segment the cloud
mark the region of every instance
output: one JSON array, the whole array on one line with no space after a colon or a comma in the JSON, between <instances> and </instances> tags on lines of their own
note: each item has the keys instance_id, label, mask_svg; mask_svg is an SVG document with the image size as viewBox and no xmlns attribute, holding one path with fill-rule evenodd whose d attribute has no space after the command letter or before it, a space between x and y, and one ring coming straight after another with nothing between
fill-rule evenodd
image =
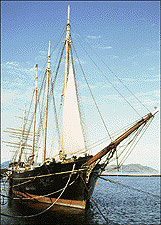
<instances>
[{"instance_id":1,"label":"cloud","mask_svg":"<svg viewBox=\"0 0 161 225\"><path fill-rule=\"evenodd\" d=\"M122 96L116 95L105 95L103 98L107 100L109 100L113 102L125 102L124 98L120 97Z\"/></svg>"},{"instance_id":2,"label":"cloud","mask_svg":"<svg viewBox=\"0 0 161 225\"><path fill-rule=\"evenodd\" d=\"M144 81L147 82L154 82L158 81L158 83L160 79L160 75L155 75L157 76L154 76L150 78L145 79Z\"/></svg>"},{"instance_id":3,"label":"cloud","mask_svg":"<svg viewBox=\"0 0 161 225\"><path fill-rule=\"evenodd\" d=\"M151 76L149 75L145 75L143 76L139 77L141 78L135 78L131 76L132 77L126 77L122 78L122 81L129 82L136 82L137 81L138 83L138 79L141 81L139 82L159 82L160 78L160 75L155 75Z\"/></svg>"},{"instance_id":4,"label":"cloud","mask_svg":"<svg viewBox=\"0 0 161 225\"><path fill-rule=\"evenodd\" d=\"M122 60L126 62L127 61L129 61L137 59L137 55L133 55L129 56L126 58Z\"/></svg>"},{"instance_id":5,"label":"cloud","mask_svg":"<svg viewBox=\"0 0 161 225\"><path fill-rule=\"evenodd\" d=\"M12 110L25 101L25 96L27 96L27 100L28 102L30 97L29 92L31 96L34 88L34 77L35 73L34 69L30 66L24 66L18 62L7 62L2 64L2 106L3 110L11 110L11 106Z\"/></svg>"},{"instance_id":6,"label":"cloud","mask_svg":"<svg viewBox=\"0 0 161 225\"><path fill-rule=\"evenodd\" d=\"M98 48L102 49L112 49L112 47L110 46L103 46Z\"/></svg>"},{"instance_id":7,"label":"cloud","mask_svg":"<svg viewBox=\"0 0 161 225\"><path fill-rule=\"evenodd\" d=\"M117 59L119 58L119 56L113 55L112 58Z\"/></svg>"},{"instance_id":8,"label":"cloud","mask_svg":"<svg viewBox=\"0 0 161 225\"><path fill-rule=\"evenodd\" d=\"M160 92L159 90L152 90L154 91L142 92L135 93L135 95L140 101L140 102L132 95L129 96L124 98L119 95L106 95L101 98L107 100L114 102L123 103L127 102L125 100L125 99L137 110L141 110L143 109L143 105L142 107L141 103L145 105L150 110L154 108L156 105L157 107L159 106Z\"/></svg>"},{"instance_id":9,"label":"cloud","mask_svg":"<svg viewBox=\"0 0 161 225\"><path fill-rule=\"evenodd\" d=\"M141 92L137 93L137 96L154 96L159 98L160 92L160 90L151 90L153 91Z\"/></svg>"},{"instance_id":10,"label":"cloud","mask_svg":"<svg viewBox=\"0 0 161 225\"><path fill-rule=\"evenodd\" d=\"M83 60L81 59L79 59L79 62L77 58L75 58L74 60L78 65L80 61L80 65L81 63L82 65L87 63Z\"/></svg>"},{"instance_id":11,"label":"cloud","mask_svg":"<svg viewBox=\"0 0 161 225\"><path fill-rule=\"evenodd\" d=\"M160 97L160 90L154 90L150 91L144 92L139 92L135 94L142 103L150 110L154 107L157 106L158 108L159 104L160 100L159 101ZM132 96L131 95L130 100L131 102L135 102L134 103L135 108L139 110L140 109L142 109L142 107L140 103Z\"/></svg>"},{"instance_id":12,"label":"cloud","mask_svg":"<svg viewBox=\"0 0 161 225\"><path fill-rule=\"evenodd\" d=\"M12 105L12 109L13 111L13 106L16 107L17 103L21 101L24 101L25 99L25 93L24 93L19 89L3 89L2 94L2 99L1 97L2 103L2 109L9 109Z\"/></svg>"},{"instance_id":13,"label":"cloud","mask_svg":"<svg viewBox=\"0 0 161 225\"><path fill-rule=\"evenodd\" d=\"M39 51L39 54L43 56L45 55L46 56L47 55L47 51Z\"/></svg>"},{"instance_id":14,"label":"cloud","mask_svg":"<svg viewBox=\"0 0 161 225\"><path fill-rule=\"evenodd\" d=\"M89 87L85 84L86 85L83 84L79 86L81 87L79 88L87 88ZM95 85L89 85L90 87L90 89L93 89L98 87Z\"/></svg>"},{"instance_id":15,"label":"cloud","mask_svg":"<svg viewBox=\"0 0 161 225\"><path fill-rule=\"evenodd\" d=\"M23 67L23 65L22 65L18 62L7 62L2 64L2 69L8 70L6 71L17 76L19 76L23 74L24 73L29 74L27 75L31 75L32 72L33 74L34 68L30 67L30 68Z\"/></svg>"},{"instance_id":16,"label":"cloud","mask_svg":"<svg viewBox=\"0 0 161 225\"><path fill-rule=\"evenodd\" d=\"M11 67L13 66L18 67L19 65L19 63L17 62L8 62L5 64L9 66L8 67L12 66Z\"/></svg>"},{"instance_id":17,"label":"cloud","mask_svg":"<svg viewBox=\"0 0 161 225\"><path fill-rule=\"evenodd\" d=\"M87 36L87 38L92 39L100 39L101 38L100 34L99 36Z\"/></svg>"},{"instance_id":18,"label":"cloud","mask_svg":"<svg viewBox=\"0 0 161 225\"><path fill-rule=\"evenodd\" d=\"M137 80L135 78L131 77L126 77L121 79L124 81L127 82L135 82Z\"/></svg>"}]
</instances>

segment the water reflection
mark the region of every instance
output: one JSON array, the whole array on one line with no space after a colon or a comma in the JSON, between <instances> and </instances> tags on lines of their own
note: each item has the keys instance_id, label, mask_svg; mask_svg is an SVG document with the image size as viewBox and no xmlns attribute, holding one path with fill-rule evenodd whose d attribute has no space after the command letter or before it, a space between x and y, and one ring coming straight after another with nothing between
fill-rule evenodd
<instances>
[{"instance_id":1,"label":"water reflection","mask_svg":"<svg viewBox=\"0 0 161 225\"><path fill-rule=\"evenodd\" d=\"M7 217L2 220L2 224L24 224L22 225L31 224L48 224L65 225L63 224L78 225L99 224L96 220L95 210L91 204L90 204L88 208L84 211L70 210L66 212L61 211L57 212L51 212L49 211L37 217L31 218L11 218ZM6 207L5 213L10 215L13 216L22 215L20 216L32 215L36 214L41 211L38 211L25 206L22 204L15 203L15 201L9 199L8 201L8 205Z\"/></svg>"},{"instance_id":2,"label":"water reflection","mask_svg":"<svg viewBox=\"0 0 161 225\"><path fill-rule=\"evenodd\" d=\"M96 187L93 196L100 209L105 217L108 221L108 225L123 225L146 224L160 224L160 198L149 195L145 193L134 191L118 185L100 180L98 185ZM8 225L31 225L40 224L71 225L78 225L107 224L93 203L90 203L89 207L84 211L77 213L76 211L60 212L47 212L37 217L25 219L19 218L12 218L1 216L1 224ZM120 182L139 189L158 195L160 194L159 188L160 178L131 177L132 178L120 177ZM21 215L23 216L36 214L38 212L34 209L32 209L19 204L15 204L15 201L4 198L4 205L1 206L1 212L5 214L13 215L14 216ZM1 193L6 195L6 191L2 189ZM3 197L2 200L3 203Z\"/></svg>"}]
</instances>

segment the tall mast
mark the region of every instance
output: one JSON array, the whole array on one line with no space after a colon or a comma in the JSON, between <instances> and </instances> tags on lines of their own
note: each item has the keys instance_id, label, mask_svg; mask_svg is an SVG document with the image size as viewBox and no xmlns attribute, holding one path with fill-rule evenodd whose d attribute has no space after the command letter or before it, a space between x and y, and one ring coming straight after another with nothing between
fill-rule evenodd
<instances>
[{"instance_id":1,"label":"tall mast","mask_svg":"<svg viewBox=\"0 0 161 225\"><path fill-rule=\"evenodd\" d=\"M67 20L66 33L65 48L65 66L64 81L64 99L65 97L65 92L67 85L69 70L69 47L71 42L70 37L70 5L68 5L68 16ZM62 138L62 148L60 152L60 157L63 158L64 156L64 152L63 139L63 135Z\"/></svg>"},{"instance_id":2,"label":"tall mast","mask_svg":"<svg viewBox=\"0 0 161 225\"><path fill-rule=\"evenodd\" d=\"M43 143L43 157L42 162L44 162L46 157L46 145L47 129L47 123L48 107L48 99L49 87L49 83L50 67L50 49L51 41L49 41L48 55L48 59L46 71L46 96L45 109L45 113L44 128Z\"/></svg>"},{"instance_id":3,"label":"tall mast","mask_svg":"<svg viewBox=\"0 0 161 225\"><path fill-rule=\"evenodd\" d=\"M23 140L24 132L25 124L26 110L26 100L25 98L24 112L22 126L21 140L20 143L20 151L18 161L18 165L21 161L23 149Z\"/></svg>"},{"instance_id":4,"label":"tall mast","mask_svg":"<svg viewBox=\"0 0 161 225\"><path fill-rule=\"evenodd\" d=\"M31 165L32 165L34 161L34 157L35 145L35 135L36 121L36 115L37 101L37 94L38 90L37 86L38 78L38 64L36 64L35 69L36 67L36 72L35 87L35 96L34 103L35 103L34 107L34 111L33 126L33 130L32 145L32 152L31 157L32 155L31 159L31 163L30 161Z\"/></svg>"},{"instance_id":5,"label":"tall mast","mask_svg":"<svg viewBox=\"0 0 161 225\"><path fill-rule=\"evenodd\" d=\"M67 84L69 69L69 51L70 41L71 43L70 38L70 5L68 5L68 16L66 29L66 33L65 48L65 68L64 83L64 91L65 93L65 89Z\"/></svg>"}]
</instances>

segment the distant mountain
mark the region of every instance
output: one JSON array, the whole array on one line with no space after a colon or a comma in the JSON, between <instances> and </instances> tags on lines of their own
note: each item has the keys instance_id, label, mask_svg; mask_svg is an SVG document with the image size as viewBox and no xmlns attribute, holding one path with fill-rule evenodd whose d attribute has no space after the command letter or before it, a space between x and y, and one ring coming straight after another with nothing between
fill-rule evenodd
<instances>
[{"instance_id":1,"label":"distant mountain","mask_svg":"<svg viewBox=\"0 0 161 225\"><path fill-rule=\"evenodd\" d=\"M1 169L4 169L8 168L10 161L6 161L1 164Z\"/></svg>"},{"instance_id":2,"label":"distant mountain","mask_svg":"<svg viewBox=\"0 0 161 225\"><path fill-rule=\"evenodd\" d=\"M133 173L148 174L157 174L160 172L156 170L151 167L143 166L139 164L129 164L127 165L122 165L122 172L125 173ZM111 166L106 167L106 172L115 173L118 171L117 169L113 169L117 166L113 165L109 165ZM121 167L119 170L120 171L121 171Z\"/></svg>"}]
</instances>

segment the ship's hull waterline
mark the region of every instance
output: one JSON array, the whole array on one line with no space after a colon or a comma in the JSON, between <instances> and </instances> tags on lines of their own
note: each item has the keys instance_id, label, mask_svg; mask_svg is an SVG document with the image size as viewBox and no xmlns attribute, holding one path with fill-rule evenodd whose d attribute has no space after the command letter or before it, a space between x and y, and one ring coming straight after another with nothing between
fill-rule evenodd
<instances>
[{"instance_id":1,"label":"ship's hull waterline","mask_svg":"<svg viewBox=\"0 0 161 225\"><path fill-rule=\"evenodd\" d=\"M48 164L44 164L40 167L36 167L35 169L20 173L14 172L10 175L9 180L9 184L10 190L9 192L12 197L16 197L18 204L20 203L36 209L44 209L55 203L50 209L50 211L61 210L75 209L79 210L83 210L86 208L89 198L89 194L92 194L100 168L100 166L98 163L90 172L82 165L89 160L89 156L79 158L76 162L62 163L58 163L52 162ZM88 187L89 193L87 190ZM66 188L67 182L68 184Z\"/></svg>"}]
</instances>

